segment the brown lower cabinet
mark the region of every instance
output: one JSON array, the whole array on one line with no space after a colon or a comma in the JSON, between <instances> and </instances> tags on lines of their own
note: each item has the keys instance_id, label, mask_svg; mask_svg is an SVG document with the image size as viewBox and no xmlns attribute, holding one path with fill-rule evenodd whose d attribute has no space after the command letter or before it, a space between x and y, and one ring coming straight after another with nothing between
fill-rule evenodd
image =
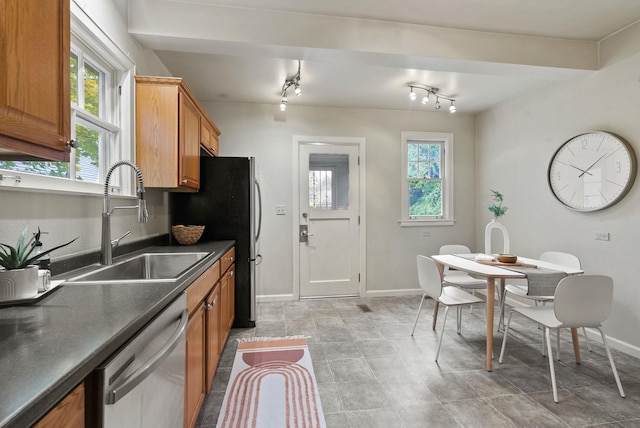
<instances>
[{"instance_id":1,"label":"brown lower cabinet","mask_svg":"<svg viewBox=\"0 0 640 428\"><path fill-rule=\"evenodd\" d=\"M46 415L33 426L36 428L85 428L85 397L84 384L81 383L61 401Z\"/></svg>"},{"instance_id":2,"label":"brown lower cabinet","mask_svg":"<svg viewBox=\"0 0 640 428\"><path fill-rule=\"evenodd\" d=\"M185 417L184 427L189 428L194 427L201 407L205 397L212 385L220 354L228 337L234 315L234 264L230 265L222 260L233 260L234 249L233 248L212 266L187 288L187 303L190 315L187 329L186 348ZM225 268L221 273L221 267Z\"/></svg>"}]
</instances>

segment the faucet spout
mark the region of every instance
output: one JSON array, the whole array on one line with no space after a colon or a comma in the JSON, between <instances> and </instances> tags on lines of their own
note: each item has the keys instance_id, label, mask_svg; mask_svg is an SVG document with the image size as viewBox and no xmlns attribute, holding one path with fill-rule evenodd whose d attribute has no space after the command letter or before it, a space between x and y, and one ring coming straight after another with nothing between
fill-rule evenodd
<instances>
[{"instance_id":1,"label":"faucet spout","mask_svg":"<svg viewBox=\"0 0 640 428\"><path fill-rule=\"evenodd\" d=\"M124 160L114 163L109 169L105 179L104 190L102 220L101 247L101 265L112 265L112 251L119 242L126 234L115 242L111 240L111 236L110 217L114 210L119 209L137 208L138 212L138 223L146 223L148 220L148 214L144 197L144 182L142 172L138 166L131 162ZM129 206L115 207L109 211L109 184L112 173L118 167L124 165L129 166L135 171L137 182L137 186L138 202L136 206Z\"/></svg>"}]
</instances>

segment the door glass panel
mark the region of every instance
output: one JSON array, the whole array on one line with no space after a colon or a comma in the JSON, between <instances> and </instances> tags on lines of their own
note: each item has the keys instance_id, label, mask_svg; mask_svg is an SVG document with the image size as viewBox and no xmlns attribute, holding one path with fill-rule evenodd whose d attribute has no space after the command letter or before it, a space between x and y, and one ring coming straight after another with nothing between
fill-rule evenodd
<instances>
[{"instance_id":1,"label":"door glass panel","mask_svg":"<svg viewBox=\"0 0 640 428\"><path fill-rule=\"evenodd\" d=\"M309 159L309 209L329 210L348 209L349 205L349 155L345 154L329 154L311 153Z\"/></svg>"}]
</instances>

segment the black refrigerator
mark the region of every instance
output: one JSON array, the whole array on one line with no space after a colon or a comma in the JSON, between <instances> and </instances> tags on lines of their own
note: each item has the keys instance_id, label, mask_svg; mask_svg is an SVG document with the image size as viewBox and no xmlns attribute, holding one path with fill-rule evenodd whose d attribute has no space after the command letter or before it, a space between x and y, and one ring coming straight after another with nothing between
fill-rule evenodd
<instances>
[{"instance_id":1,"label":"black refrigerator","mask_svg":"<svg viewBox=\"0 0 640 428\"><path fill-rule=\"evenodd\" d=\"M261 204L260 189L255 177L255 159L243 157L201 157L200 190L196 193L170 193L170 224L178 224L205 225L202 241L225 240L235 240L236 269L235 286L235 319L233 327L255 327L256 263L262 259L256 252L256 244L259 237L261 224Z\"/></svg>"}]
</instances>

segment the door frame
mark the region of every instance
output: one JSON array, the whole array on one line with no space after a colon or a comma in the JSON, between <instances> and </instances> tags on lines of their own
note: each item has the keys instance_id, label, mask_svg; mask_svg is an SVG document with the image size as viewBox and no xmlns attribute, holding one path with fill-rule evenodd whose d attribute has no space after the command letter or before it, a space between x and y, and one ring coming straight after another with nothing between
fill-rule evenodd
<instances>
[{"instance_id":1,"label":"door frame","mask_svg":"<svg viewBox=\"0 0 640 428\"><path fill-rule=\"evenodd\" d=\"M300 205L299 150L300 144L318 143L332 145L349 144L358 146L359 166L359 187L360 228L359 239L359 270L360 274L359 295L364 297L366 290L366 156L365 145L366 139L362 137L344 137L310 136L293 135L292 168L293 173L292 215L292 268L293 299L297 301L300 297L300 264L299 233Z\"/></svg>"}]
</instances>

